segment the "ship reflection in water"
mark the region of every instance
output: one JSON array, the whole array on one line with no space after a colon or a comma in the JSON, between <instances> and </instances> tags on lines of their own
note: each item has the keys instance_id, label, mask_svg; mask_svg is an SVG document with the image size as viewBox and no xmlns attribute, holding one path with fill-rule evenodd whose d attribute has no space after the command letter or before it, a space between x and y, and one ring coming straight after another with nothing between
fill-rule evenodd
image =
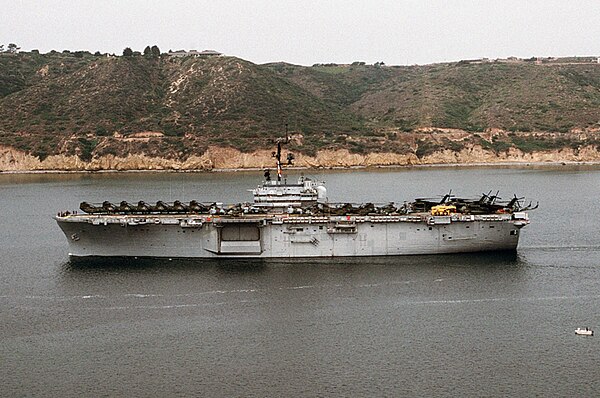
<instances>
[{"instance_id":1,"label":"ship reflection in water","mask_svg":"<svg viewBox=\"0 0 600 398\"><path fill-rule=\"evenodd\" d=\"M169 269L176 269L184 272L210 268L216 270L246 273L276 268L301 267L332 269L339 268L344 269L351 268L355 269L365 267L436 267L440 266L449 267L514 267L518 268L526 265L524 258L517 251L511 250L500 251L431 255L393 256L382 256L372 257L366 262L364 258L350 257L275 259L203 259L181 258L170 259L158 258L110 257L72 257L62 265L63 272L72 273L90 270L105 271L126 270L150 270L157 271Z\"/></svg>"}]
</instances>

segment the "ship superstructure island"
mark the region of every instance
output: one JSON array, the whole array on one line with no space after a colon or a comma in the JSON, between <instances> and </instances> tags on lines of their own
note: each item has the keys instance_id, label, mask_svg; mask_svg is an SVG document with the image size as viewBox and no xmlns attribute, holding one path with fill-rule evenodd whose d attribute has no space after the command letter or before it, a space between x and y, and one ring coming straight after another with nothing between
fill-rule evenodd
<instances>
[{"instance_id":1,"label":"ship superstructure island","mask_svg":"<svg viewBox=\"0 0 600 398\"><path fill-rule=\"evenodd\" d=\"M277 141L277 151L272 153L276 163L276 177L271 178L271 171L265 170L263 183L253 190L253 202L228 205L218 202L206 203L195 201L148 204L142 201L134 204L123 201L117 205L106 201L100 204L80 203L81 213L60 212L55 218L68 240L70 257L219 258L280 258L413 255L508 250L516 250L522 228L530 222L526 211L536 207L516 197L506 203L490 192L475 199L465 199L448 194L439 200L419 199L397 206L393 203L382 205L371 204L329 203L324 183L302 177L295 183L289 183L283 178L282 145L288 142L288 137ZM286 164L293 164L294 156L288 152Z\"/></svg>"}]
</instances>

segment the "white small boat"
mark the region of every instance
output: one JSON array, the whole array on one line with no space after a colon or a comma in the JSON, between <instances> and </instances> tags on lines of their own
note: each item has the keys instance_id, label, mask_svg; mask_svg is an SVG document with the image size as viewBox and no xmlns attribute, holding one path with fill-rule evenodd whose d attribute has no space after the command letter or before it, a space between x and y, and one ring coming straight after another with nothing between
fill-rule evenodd
<instances>
[{"instance_id":1,"label":"white small boat","mask_svg":"<svg viewBox=\"0 0 600 398\"><path fill-rule=\"evenodd\" d=\"M577 335L592 336L593 336L593 330L587 328L587 327L585 328L578 328L575 330L575 334Z\"/></svg>"}]
</instances>

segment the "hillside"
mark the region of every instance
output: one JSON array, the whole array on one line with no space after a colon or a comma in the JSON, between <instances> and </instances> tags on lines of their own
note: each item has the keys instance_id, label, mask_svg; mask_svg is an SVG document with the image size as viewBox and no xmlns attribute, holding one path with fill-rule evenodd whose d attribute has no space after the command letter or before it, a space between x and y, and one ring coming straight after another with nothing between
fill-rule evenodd
<instances>
[{"instance_id":1,"label":"hillside","mask_svg":"<svg viewBox=\"0 0 600 398\"><path fill-rule=\"evenodd\" d=\"M506 62L468 62L402 67L363 64L299 66L282 63L258 65L233 57L196 58L192 57L96 56L86 53L52 53L45 54L31 53L0 54L0 146L15 149L43 160L50 156L76 156L85 162L107 156L122 157L136 155L182 161L205 154L209 148L232 148L246 154L271 147L273 138L281 136L287 123L292 135L291 149L313 159L321 151L347 151L351 154L390 153L421 158L446 149L456 152L476 146L499 155L512 149L527 153L548 150L596 148L600 145L600 65L587 59Z\"/></svg>"}]
</instances>

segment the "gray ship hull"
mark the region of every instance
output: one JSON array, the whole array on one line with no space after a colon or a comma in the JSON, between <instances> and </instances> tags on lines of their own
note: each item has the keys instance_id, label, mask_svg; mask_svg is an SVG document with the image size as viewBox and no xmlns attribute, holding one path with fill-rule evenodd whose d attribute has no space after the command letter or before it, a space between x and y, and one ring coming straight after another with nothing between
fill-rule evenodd
<instances>
[{"instance_id":1,"label":"gray ship hull","mask_svg":"<svg viewBox=\"0 0 600 398\"><path fill-rule=\"evenodd\" d=\"M344 216L310 217L280 215L229 217L186 215L128 216L118 215L71 215L55 217L69 243L69 255L73 257L141 257L166 258L296 258L411 255L516 250L519 241L520 229L529 222L526 213L511 214L434 216L428 215L382 216Z\"/></svg>"}]
</instances>

